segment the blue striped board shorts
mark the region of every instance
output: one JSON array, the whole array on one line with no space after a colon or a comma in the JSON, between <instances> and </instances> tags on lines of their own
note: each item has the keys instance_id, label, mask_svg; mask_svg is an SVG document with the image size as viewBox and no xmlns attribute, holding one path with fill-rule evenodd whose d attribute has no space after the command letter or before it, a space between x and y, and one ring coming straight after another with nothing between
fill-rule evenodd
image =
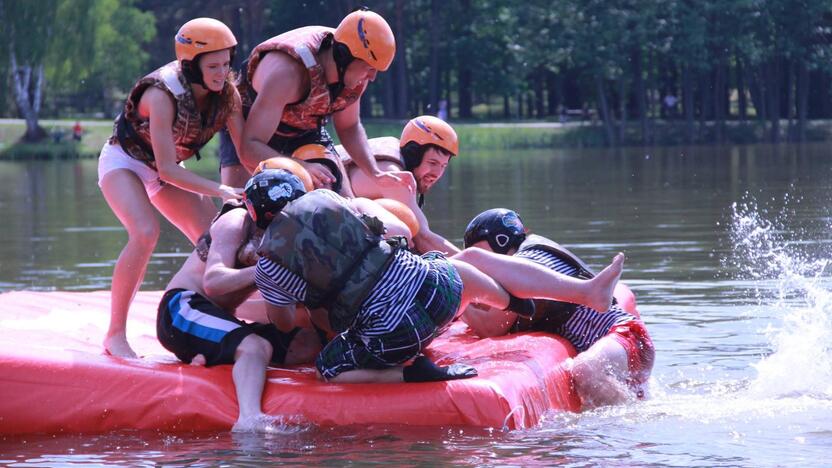
<instances>
[{"instance_id":1,"label":"blue striped board shorts","mask_svg":"<svg viewBox=\"0 0 832 468\"><path fill-rule=\"evenodd\" d=\"M160 301L157 317L157 336L161 344L185 363L190 363L196 355L201 354L206 358L206 366L225 364L233 364L236 350L244 338L251 334L256 334L267 340L272 345L273 351L271 362L275 364L282 364L292 340L300 328L296 328L288 333L282 332L270 324L248 323L241 321L197 292L178 288L167 291Z\"/></svg>"},{"instance_id":2,"label":"blue striped board shorts","mask_svg":"<svg viewBox=\"0 0 832 468\"><path fill-rule=\"evenodd\" d=\"M440 252L429 252L422 256L429 264L428 273L401 321L396 328L385 334L369 336L362 334L360 326L352 327L337 336L324 347L316 361L316 367L325 379L330 379L345 371L360 369L383 369L402 364L420 354L429 343L446 329L453 319L460 306L462 289L462 281L455 267Z\"/></svg>"}]
</instances>

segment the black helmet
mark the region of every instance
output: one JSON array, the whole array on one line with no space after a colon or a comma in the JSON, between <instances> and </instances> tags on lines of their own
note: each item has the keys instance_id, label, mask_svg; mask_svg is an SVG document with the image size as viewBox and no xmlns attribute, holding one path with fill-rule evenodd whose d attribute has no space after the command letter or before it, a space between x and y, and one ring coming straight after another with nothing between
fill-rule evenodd
<instances>
[{"instance_id":1,"label":"black helmet","mask_svg":"<svg viewBox=\"0 0 832 468\"><path fill-rule=\"evenodd\" d=\"M516 212L502 208L495 208L483 212L478 215L468 224L464 236L464 244L466 248L482 240L486 240L493 251L505 255L510 249L519 247L526 237L525 229L519 216Z\"/></svg>"},{"instance_id":2,"label":"black helmet","mask_svg":"<svg viewBox=\"0 0 832 468\"><path fill-rule=\"evenodd\" d=\"M245 186L243 199L249 214L259 228L266 229L276 214L280 212L287 203L306 193L304 186L300 179L287 170L281 169L266 169L249 179Z\"/></svg>"}]
</instances>

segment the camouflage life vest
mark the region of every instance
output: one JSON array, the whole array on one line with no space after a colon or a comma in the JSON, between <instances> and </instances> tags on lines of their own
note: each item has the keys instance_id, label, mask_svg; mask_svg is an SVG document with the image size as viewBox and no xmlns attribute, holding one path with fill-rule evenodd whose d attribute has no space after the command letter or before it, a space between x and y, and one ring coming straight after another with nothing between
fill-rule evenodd
<instances>
[{"instance_id":1,"label":"camouflage life vest","mask_svg":"<svg viewBox=\"0 0 832 468\"><path fill-rule=\"evenodd\" d=\"M531 319L518 317L515 327L519 330L538 330L543 329L554 330L563 324L572 316L579 306L572 303L548 300L535 300L536 312L535 317ZM546 251L579 271L576 278L585 279L591 279L596 275L580 258L561 245L547 238L530 233L518 249L517 253L533 249Z\"/></svg>"},{"instance_id":2,"label":"camouflage life vest","mask_svg":"<svg viewBox=\"0 0 832 468\"><path fill-rule=\"evenodd\" d=\"M275 218L266 230L258 254L267 257L308 282L304 304L311 309L323 307L329 311L330 324L335 332L339 333L351 326L364 301L394 257L398 245L382 239L383 224L376 218L356 214L320 189L309 193L289 203Z\"/></svg>"},{"instance_id":3,"label":"camouflage life vest","mask_svg":"<svg viewBox=\"0 0 832 468\"><path fill-rule=\"evenodd\" d=\"M249 216L246 216L243 228L245 235L237 251L235 268L242 268L255 265L257 260L252 257L251 253L256 251L259 247L262 237L262 231L258 236L256 226ZM208 230L200 236L195 246L195 250L201 261L206 262L209 250L212 243L212 239L209 226ZM235 200L229 200L223 204L220 210L211 223L212 226L220 217L234 209L246 209L245 205L241 201Z\"/></svg>"},{"instance_id":4,"label":"camouflage life vest","mask_svg":"<svg viewBox=\"0 0 832 468\"><path fill-rule=\"evenodd\" d=\"M139 80L134 86L126 100L123 111L115 120L113 135L109 139L109 144L120 144L127 154L155 169L156 165L151 143L149 119L139 116L139 102L145 91L151 86L160 89L171 95L175 101L175 116L173 124L173 135L177 162L183 161L196 154L224 125L234 106L232 85L227 83L220 94L210 93L211 104L205 114L200 112L191 87L181 70L177 60L158 69Z\"/></svg>"},{"instance_id":5,"label":"camouflage life vest","mask_svg":"<svg viewBox=\"0 0 832 468\"><path fill-rule=\"evenodd\" d=\"M284 137L295 137L324 127L330 115L344 109L361 97L364 86L358 85L351 89L344 89L333 100L323 67L317 60L317 55L323 46L331 43L335 29L319 26L309 26L286 32L267 40L256 47L250 54L245 78L239 87L245 112L253 105L256 94L250 83L259 64L265 54L274 51L280 51L287 54L303 64L309 73L309 90L305 98L297 102L285 106L281 119L275 134Z\"/></svg>"}]
</instances>

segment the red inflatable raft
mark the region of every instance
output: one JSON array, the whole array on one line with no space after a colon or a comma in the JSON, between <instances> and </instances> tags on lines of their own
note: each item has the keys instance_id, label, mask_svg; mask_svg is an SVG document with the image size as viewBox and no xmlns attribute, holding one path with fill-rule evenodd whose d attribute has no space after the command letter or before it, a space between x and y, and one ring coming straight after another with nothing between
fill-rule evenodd
<instances>
[{"instance_id":1,"label":"red inflatable raft","mask_svg":"<svg viewBox=\"0 0 832 468\"><path fill-rule=\"evenodd\" d=\"M0 434L75 432L101 432L119 429L150 429L166 431L227 430L236 419L237 407L230 366L208 368L183 365L159 345L155 337L155 314L161 292L140 292L135 299L129 320L130 342L143 359L125 360L103 355L100 344L109 320L109 291L88 293L54 292L12 292L0 294ZM269 370L263 404L266 413L294 417L320 425L368 424L459 425L516 429L534 426L548 410L579 411L581 403L571 387L569 374L563 368L564 360L575 354L571 344L558 337L541 333L524 334L480 340L471 335L464 323L457 323L430 346L429 355L441 363L457 361L476 365L480 377L459 381L415 384L366 384L340 385L317 382L312 366Z\"/></svg>"}]
</instances>

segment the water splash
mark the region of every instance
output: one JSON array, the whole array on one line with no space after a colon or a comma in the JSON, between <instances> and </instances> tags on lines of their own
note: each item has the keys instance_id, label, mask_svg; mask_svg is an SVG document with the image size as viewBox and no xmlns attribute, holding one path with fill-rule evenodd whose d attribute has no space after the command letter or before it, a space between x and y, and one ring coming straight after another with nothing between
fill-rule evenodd
<instances>
[{"instance_id":1,"label":"water splash","mask_svg":"<svg viewBox=\"0 0 832 468\"><path fill-rule=\"evenodd\" d=\"M773 212L759 208L753 200L732 205L731 221L729 233L732 245L730 255L723 260L723 265L733 270L738 276L754 280L754 291L759 311L766 311L777 318L763 331L773 352L752 365L758 373L748 387L749 396L760 398L779 398L809 396L822 399L832 399L832 334L832 284L825 274L832 258L824 239L814 240L818 232L830 233L828 222L820 230L789 226L795 204L800 202L786 198L786 202L781 210Z\"/></svg>"}]
</instances>

